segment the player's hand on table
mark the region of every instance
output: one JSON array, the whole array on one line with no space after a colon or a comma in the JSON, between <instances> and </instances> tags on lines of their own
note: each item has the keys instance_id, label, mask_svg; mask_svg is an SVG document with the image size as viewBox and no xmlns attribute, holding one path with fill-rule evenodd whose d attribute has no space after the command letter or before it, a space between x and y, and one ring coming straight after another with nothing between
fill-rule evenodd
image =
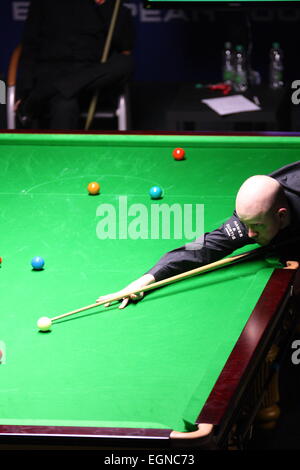
<instances>
[{"instance_id":1,"label":"player's hand on table","mask_svg":"<svg viewBox=\"0 0 300 470\"><path fill-rule=\"evenodd\" d=\"M103 305L108 308L112 303L114 298L120 295L121 296L122 294L123 298L121 299L121 303L119 307L121 309L122 309L126 307L130 301L137 301L142 299L144 295L143 292L141 292L137 294L132 294L127 297L126 296L126 291L124 290L125 291L120 291L115 293L104 296L99 297L96 301L97 302L107 302ZM128 290L127 293L129 292Z\"/></svg>"},{"instance_id":2,"label":"player's hand on table","mask_svg":"<svg viewBox=\"0 0 300 470\"><path fill-rule=\"evenodd\" d=\"M117 292L103 296L100 296L95 302L105 302L104 306L109 307L116 297L122 296L121 301L119 308L122 309L126 307L130 301L136 302L140 300L144 297L144 292L132 293L134 290L138 290L144 287L149 284L153 283L155 280L153 276L148 273L137 280L128 285L127 287Z\"/></svg>"}]
</instances>

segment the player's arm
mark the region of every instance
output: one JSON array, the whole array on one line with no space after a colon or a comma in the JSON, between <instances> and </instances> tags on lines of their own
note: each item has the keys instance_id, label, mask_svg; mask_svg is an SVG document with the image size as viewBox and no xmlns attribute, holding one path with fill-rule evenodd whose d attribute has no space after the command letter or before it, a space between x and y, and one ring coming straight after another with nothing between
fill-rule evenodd
<instances>
[{"instance_id":1,"label":"player's arm","mask_svg":"<svg viewBox=\"0 0 300 470\"><path fill-rule=\"evenodd\" d=\"M135 33L132 15L130 11L126 6L122 6L120 9L113 37L112 43L113 49L126 55L131 55L127 53L132 51L134 45L135 37Z\"/></svg>"},{"instance_id":2,"label":"player's arm","mask_svg":"<svg viewBox=\"0 0 300 470\"><path fill-rule=\"evenodd\" d=\"M146 273L152 274L157 281L185 272L222 259L243 246L255 243L248 237L246 228L241 222L235 213L232 217L223 224L222 226L215 230L205 234L194 241L167 253L160 259L157 264Z\"/></svg>"},{"instance_id":3,"label":"player's arm","mask_svg":"<svg viewBox=\"0 0 300 470\"><path fill-rule=\"evenodd\" d=\"M18 70L17 83L17 100L19 105L21 100L25 99L33 88L35 83L36 66L36 62L40 44L40 34L42 13L40 0L31 0L29 8L28 15L22 39L22 51Z\"/></svg>"},{"instance_id":4,"label":"player's arm","mask_svg":"<svg viewBox=\"0 0 300 470\"><path fill-rule=\"evenodd\" d=\"M109 305L109 300L117 295L124 295L124 299L121 304L120 309L126 307L130 300L139 300L143 295L137 296L132 295L130 298L126 298L126 293L131 292L135 289L139 289L149 284L213 262L223 258L242 246L252 243L254 242L248 237L246 227L241 223L235 213L234 215L219 228L211 232L205 234L193 242L171 251L167 253L144 275L120 291L109 295L100 297L97 301L107 300L107 305Z\"/></svg>"}]
</instances>

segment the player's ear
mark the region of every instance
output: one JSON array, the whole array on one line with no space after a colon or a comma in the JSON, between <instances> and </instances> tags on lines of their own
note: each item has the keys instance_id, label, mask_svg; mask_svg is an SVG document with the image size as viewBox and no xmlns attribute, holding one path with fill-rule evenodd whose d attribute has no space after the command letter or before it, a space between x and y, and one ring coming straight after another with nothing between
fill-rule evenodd
<instances>
[{"instance_id":1,"label":"player's ear","mask_svg":"<svg viewBox=\"0 0 300 470\"><path fill-rule=\"evenodd\" d=\"M287 212L287 208L281 207L283 208L278 209L278 212L281 217L285 217Z\"/></svg>"},{"instance_id":2,"label":"player's ear","mask_svg":"<svg viewBox=\"0 0 300 470\"><path fill-rule=\"evenodd\" d=\"M285 222L287 220L288 216L288 209L284 207L283 207L279 209L278 210L278 214L281 221L281 222Z\"/></svg>"}]
</instances>

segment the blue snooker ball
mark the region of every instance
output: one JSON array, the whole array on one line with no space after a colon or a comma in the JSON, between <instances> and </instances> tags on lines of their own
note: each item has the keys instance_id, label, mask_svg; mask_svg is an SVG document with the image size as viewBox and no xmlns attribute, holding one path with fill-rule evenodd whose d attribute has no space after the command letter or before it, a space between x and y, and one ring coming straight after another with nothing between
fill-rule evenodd
<instances>
[{"instance_id":1,"label":"blue snooker ball","mask_svg":"<svg viewBox=\"0 0 300 470\"><path fill-rule=\"evenodd\" d=\"M162 189L158 186L153 186L152 188L151 186L149 193L152 199L158 199L162 197Z\"/></svg>"},{"instance_id":2,"label":"blue snooker ball","mask_svg":"<svg viewBox=\"0 0 300 470\"><path fill-rule=\"evenodd\" d=\"M43 258L39 257L40 256L36 256L31 260L31 264L34 270L42 270L44 266L45 263Z\"/></svg>"}]
</instances>

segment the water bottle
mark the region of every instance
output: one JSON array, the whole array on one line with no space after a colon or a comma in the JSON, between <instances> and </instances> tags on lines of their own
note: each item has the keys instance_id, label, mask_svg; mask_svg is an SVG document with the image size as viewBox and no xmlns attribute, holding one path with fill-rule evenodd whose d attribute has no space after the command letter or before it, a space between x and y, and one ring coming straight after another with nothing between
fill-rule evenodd
<instances>
[{"instance_id":1,"label":"water bottle","mask_svg":"<svg viewBox=\"0 0 300 470\"><path fill-rule=\"evenodd\" d=\"M222 64L222 77L223 83L230 85L232 85L234 78L233 54L232 46L233 45L229 42L225 42L223 51Z\"/></svg>"},{"instance_id":2,"label":"water bottle","mask_svg":"<svg viewBox=\"0 0 300 470\"><path fill-rule=\"evenodd\" d=\"M234 90L238 92L245 92L248 88L247 69L246 60L246 56L245 51L242 45L238 45L235 49L234 80Z\"/></svg>"},{"instance_id":3,"label":"water bottle","mask_svg":"<svg viewBox=\"0 0 300 470\"><path fill-rule=\"evenodd\" d=\"M281 48L280 50L280 45L278 42L274 42L270 51L270 87L273 89L277 89L282 87L283 85L283 54Z\"/></svg>"}]
</instances>

